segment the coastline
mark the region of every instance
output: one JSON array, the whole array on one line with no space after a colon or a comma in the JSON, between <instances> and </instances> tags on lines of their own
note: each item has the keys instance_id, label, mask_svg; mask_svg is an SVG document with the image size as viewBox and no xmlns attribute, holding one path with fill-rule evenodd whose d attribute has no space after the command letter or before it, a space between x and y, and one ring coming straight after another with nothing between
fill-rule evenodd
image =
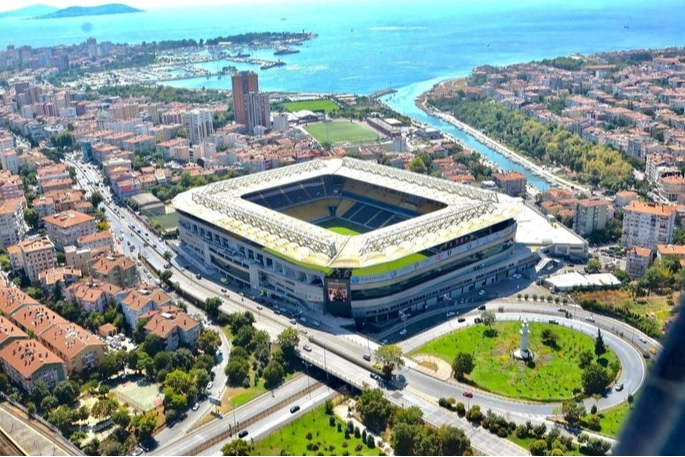
<instances>
[{"instance_id":1,"label":"coastline","mask_svg":"<svg viewBox=\"0 0 685 457\"><path fill-rule=\"evenodd\" d=\"M549 182L560 187L570 190L590 194L591 190L576 183L560 177L533 162L529 159L501 143L494 140L487 136L482 132L450 115L428 105L427 100L429 95L436 87L419 95L415 100L416 106L430 116L436 117L450 124L475 138L479 142L524 167L536 175L542 177ZM450 80L439 83L437 86L454 81L456 80Z\"/></svg>"}]
</instances>

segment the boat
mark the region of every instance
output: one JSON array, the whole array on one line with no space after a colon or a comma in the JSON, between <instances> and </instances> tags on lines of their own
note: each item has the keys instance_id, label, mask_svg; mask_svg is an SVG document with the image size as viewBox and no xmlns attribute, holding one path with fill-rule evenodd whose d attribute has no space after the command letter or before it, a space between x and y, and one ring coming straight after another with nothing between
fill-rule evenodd
<instances>
[{"instance_id":1,"label":"boat","mask_svg":"<svg viewBox=\"0 0 685 457\"><path fill-rule=\"evenodd\" d=\"M300 53L300 51L296 49L284 48L280 48L274 52L274 55L283 55Z\"/></svg>"},{"instance_id":2,"label":"boat","mask_svg":"<svg viewBox=\"0 0 685 457\"><path fill-rule=\"evenodd\" d=\"M265 63L260 66L260 69L265 70L276 67L284 66L287 64L279 59L278 61L274 62Z\"/></svg>"}]
</instances>

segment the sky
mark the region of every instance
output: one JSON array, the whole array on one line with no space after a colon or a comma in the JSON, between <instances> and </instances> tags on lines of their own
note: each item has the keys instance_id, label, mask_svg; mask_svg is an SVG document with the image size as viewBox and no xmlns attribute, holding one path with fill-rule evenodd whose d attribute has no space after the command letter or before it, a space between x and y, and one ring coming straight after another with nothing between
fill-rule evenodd
<instances>
[{"instance_id":1,"label":"sky","mask_svg":"<svg viewBox=\"0 0 685 457\"><path fill-rule=\"evenodd\" d=\"M232 3L284 3L288 0L14 0L10 1L4 0L0 0L0 12L13 10L37 4L42 4L62 8L70 6L95 6L110 3L122 3L134 7L144 9L153 9L188 6L191 2L194 5L224 5ZM290 0L295 1L302 4L302 0Z\"/></svg>"}]
</instances>

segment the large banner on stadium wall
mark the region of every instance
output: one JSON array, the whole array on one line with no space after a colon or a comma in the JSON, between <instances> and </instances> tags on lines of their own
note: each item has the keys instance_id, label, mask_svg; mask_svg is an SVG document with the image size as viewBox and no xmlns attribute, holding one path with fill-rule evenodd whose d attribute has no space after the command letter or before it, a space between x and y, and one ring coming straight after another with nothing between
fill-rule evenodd
<instances>
[{"instance_id":1,"label":"large banner on stadium wall","mask_svg":"<svg viewBox=\"0 0 685 457\"><path fill-rule=\"evenodd\" d=\"M507 236L516 230L516 223L504 231L492 234L478 240L472 241L451 249L410 265L403 267L399 269L380 274L364 276L351 276L351 285L374 283L382 281L394 279L413 272L420 269L434 265L448 258L460 255L466 252Z\"/></svg>"},{"instance_id":2,"label":"large banner on stadium wall","mask_svg":"<svg viewBox=\"0 0 685 457\"><path fill-rule=\"evenodd\" d=\"M349 315L351 311L351 299L350 280L346 279L329 278L325 278L324 285L324 298L327 312L336 315Z\"/></svg>"}]
</instances>

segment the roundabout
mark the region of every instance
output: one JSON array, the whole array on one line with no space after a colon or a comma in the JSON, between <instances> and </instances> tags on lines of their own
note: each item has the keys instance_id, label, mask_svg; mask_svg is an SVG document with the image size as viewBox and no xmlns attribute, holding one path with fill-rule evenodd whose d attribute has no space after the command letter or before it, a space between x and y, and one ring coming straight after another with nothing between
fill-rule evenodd
<instances>
[{"instance_id":1,"label":"roundabout","mask_svg":"<svg viewBox=\"0 0 685 457\"><path fill-rule=\"evenodd\" d=\"M620 371L620 362L612 351L608 350L600 356L594 354L595 339L578 331L550 323L503 321L492 324L492 331L483 325L472 325L440 337L416 349L410 356L432 355L450 363L459 352L473 354L475 368L461 381L476 388L514 399L544 402L553 402L571 399L582 391L582 375L585 367L595 362L607 370L609 381L613 381ZM521 360L521 333L523 328L527 329L526 342L527 349L525 358Z\"/></svg>"},{"instance_id":2,"label":"roundabout","mask_svg":"<svg viewBox=\"0 0 685 457\"><path fill-rule=\"evenodd\" d=\"M471 401L478 404L485 410L489 408L510 415L517 416L522 419L554 415L560 404L560 400L543 402L527 399L508 397L490 392L459 382L453 378L447 383L417 368L419 364L413 364L413 369L405 370L405 375L412 384L420 385L424 389L431 390L444 397L452 396L460 398L464 389L473 389L474 397ZM594 404L601 410L610 408L625 402L628 395L633 394L640 388L646 376L646 366L641 354L627 341L602 327L602 335L607 348L614 354L620 365L620 371L613 383L624 384L624 389L619 392L608 387L600 399L586 398L584 402L588 411ZM466 322L458 323L456 319L444 322L431 330L399 343L406 354L417 354L419 348L458 330L474 327L473 317L481 315L474 312L460 317L467 317ZM527 318L532 328L549 324L550 314L544 314L544 309L537 305L537 313L533 307L519 304L508 304L503 312L496 313L498 323L511 323L518 329L522 320ZM594 339L598 329L598 325L583 320L569 319L553 316L558 324L553 326L561 333L565 329L579 336L584 336L590 340ZM531 336L531 347L535 352L535 343ZM517 339L512 344L519 344Z\"/></svg>"}]
</instances>

